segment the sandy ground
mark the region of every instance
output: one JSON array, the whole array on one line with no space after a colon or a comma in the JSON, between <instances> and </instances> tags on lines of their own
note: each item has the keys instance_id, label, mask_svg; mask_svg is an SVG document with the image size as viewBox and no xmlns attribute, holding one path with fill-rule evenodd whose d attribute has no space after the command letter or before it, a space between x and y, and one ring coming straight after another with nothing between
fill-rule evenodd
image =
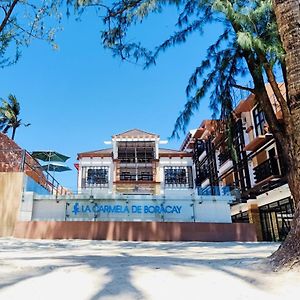
<instances>
[{"instance_id":1,"label":"sandy ground","mask_svg":"<svg viewBox=\"0 0 300 300\"><path fill-rule=\"evenodd\" d=\"M182 243L155 243L92 241L75 240L71 241L25 240L0 238L0 299L10 300L17 299L147 299L231 299L266 299L299 299L300 291L300 273L295 271L289 272L270 272L264 265L265 258L269 256L279 245L274 243L200 243L196 242Z\"/></svg>"}]
</instances>

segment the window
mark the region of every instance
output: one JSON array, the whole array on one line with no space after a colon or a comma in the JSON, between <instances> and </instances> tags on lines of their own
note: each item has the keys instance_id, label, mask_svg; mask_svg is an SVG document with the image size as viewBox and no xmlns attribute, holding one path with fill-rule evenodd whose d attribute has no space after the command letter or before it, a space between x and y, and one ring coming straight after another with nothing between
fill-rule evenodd
<instances>
[{"instance_id":1,"label":"window","mask_svg":"<svg viewBox=\"0 0 300 300\"><path fill-rule=\"evenodd\" d=\"M151 162L154 158L155 160L155 142L147 141L143 142L119 142L118 145L118 159L123 163L144 163Z\"/></svg>"},{"instance_id":2,"label":"window","mask_svg":"<svg viewBox=\"0 0 300 300\"><path fill-rule=\"evenodd\" d=\"M108 167L83 167L82 170L82 187L85 188L94 187L99 188L108 187Z\"/></svg>"},{"instance_id":3,"label":"window","mask_svg":"<svg viewBox=\"0 0 300 300\"><path fill-rule=\"evenodd\" d=\"M193 188L192 177L192 168L190 167L165 167L164 171L165 179L165 187L182 188Z\"/></svg>"},{"instance_id":4,"label":"window","mask_svg":"<svg viewBox=\"0 0 300 300\"><path fill-rule=\"evenodd\" d=\"M231 216L232 220L232 223L249 223L249 218L247 210L246 212L241 212L235 215Z\"/></svg>"},{"instance_id":5,"label":"window","mask_svg":"<svg viewBox=\"0 0 300 300\"><path fill-rule=\"evenodd\" d=\"M294 204L292 198L284 198L279 201L273 202L260 207L259 210L263 236L263 240L270 241L283 241L286 237L290 230L292 222L294 211Z\"/></svg>"},{"instance_id":6,"label":"window","mask_svg":"<svg viewBox=\"0 0 300 300\"><path fill-rule=\"evenodd\" d=\"M253 110L253 117L255 130L256 136L263 135L265 134L264 126L266 122L264 114L259 105L257 105Z\"/></svg>"}]
</instances>

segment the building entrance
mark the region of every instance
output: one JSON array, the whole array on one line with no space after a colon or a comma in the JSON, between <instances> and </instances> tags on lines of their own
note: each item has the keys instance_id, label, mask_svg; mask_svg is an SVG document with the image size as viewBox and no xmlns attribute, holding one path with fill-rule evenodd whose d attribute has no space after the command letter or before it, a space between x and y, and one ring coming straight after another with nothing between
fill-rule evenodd
<instances>
[{"instance_id":1,"label":"building entrance","mask_svg":"<svg viewBox=\"0 0 300 300\"><path fill-rule=\"evenodd\" d=\"M286 237L291 227L291 223L293 218L294 211L294 207L293 202L291 198L285 198L285 199L262 206L259 208L261 223L262 228L263 240L268 241L283 241Z\"/></svg>"}]
</instances>

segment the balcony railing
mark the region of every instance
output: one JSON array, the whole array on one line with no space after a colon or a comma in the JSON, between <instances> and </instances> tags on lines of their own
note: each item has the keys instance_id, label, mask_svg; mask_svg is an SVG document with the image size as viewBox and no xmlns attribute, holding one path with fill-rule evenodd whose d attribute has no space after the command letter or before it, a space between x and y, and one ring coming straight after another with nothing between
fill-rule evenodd
<instances>
[{"instance_id":1,"label":"balcony railing","mask_svg":"<svg viewBox=\"0 0 300 300\"><path fill-rule=\"evenodd\" d=\"M120 177L120 181L153 181L153 175L147 174L140 174L136 176L135 174L121 174Z\"/></svg>"},{"instance_id":2,"label":"balcony railing","mask_svg":"<svg viewBox=\"0 0 300 300\"><path fill-rule=\"evenodd\" d=\"M231 159L231 156L230 151L226 151L221 153L218 155L219 164L220 166L224 164L224 163L230 159Z\"/></svg>"},{"instance_id":3,"label":"balcony railing","mask_svg":"<svg viewBox=\"0 0 300 300\"><path fill-rule=\"evenodd\" d=\"M253 169L254 171L254 176L256 183L258 183L267 178L271 176L276 176L280 175L279 170L277 159L273 158L269 159L268 159Z\"/></svg>"},{"instance_id":4,"label":"balcony railing","mask_svg":"<svg viewBox=\"0 0 300 300\"><path fill-rule=\"evenodd\" d=\"M205 150L205 144L204 142L200 140L196 140L194 147L194 160L197 160L200 156Z\"/></svg>"},{"instance_id":5,"label":"balcony railing","mask_svg":"<svg viewBox=\"0 0 300 300\"><path fill-rule=\"evenodd\" d=\"M123 158L118 157L118 159L119 159L121 163L129 163L127 164L133 163L131 164L136 163L151 163L154 159L154 157L148 157L138 158L140 157L136 158L135 157L129 158Z\"/></svg>"},{"instance_id":6,"label":"balcony railing","mask_svg":"<svg viewBox=\"0 0 300 300\"><path fill-rule=\"evenodd\" d=\"M196 186L200 186L202 182L206 180L209 176L209 174L207 170L205 169L201 169L199 173L197 173L195 181Z\"/></svg>"},{"instance_id":7,"label":"balcony railing","mask_svg":"<svg viewBox=\"0 0 300 300\"><path fill-rule=\"evenodd\" d=\"M198 187L198 195L203 196L219 195L222 196L229 196L231 195L236 196L236 194L237 188L235 188L231 186L208 186L204 188L202 187Z\"/></svg>"}]
</instances>

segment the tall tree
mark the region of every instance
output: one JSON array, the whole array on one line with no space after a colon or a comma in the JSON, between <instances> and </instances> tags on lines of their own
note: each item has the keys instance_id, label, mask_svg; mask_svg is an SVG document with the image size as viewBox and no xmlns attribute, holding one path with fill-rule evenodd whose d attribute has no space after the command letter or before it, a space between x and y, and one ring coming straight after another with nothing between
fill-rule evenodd
<instances>
[{"instance_id":1,"label":"tall tree","mask_svg":"<svg viewBox=\"0 0 300 300\"><path fill-rule=\"evenodd\" d=\"M286 81L288 96L290 116L291 132L287 138L287 142L290 144L289 151L290 161L289 184L293 195L298 204L293 222L293 225L288 237L280 248L273 256L274 261L276 265L281 265L299 258L300 250L300 205L299 201L300 193L299 189L300 171L300 90L300 4L299 0L273 0L273 5L276 17L279 32L285 53L284 57L286 69L284 69L286 76Z\"/></svg>"},{"instance_id":2,"label":"tall tree","mask_svg":"<svg viewBox=\"0 0 300 300\"><path fill-rule=\"evenodd\" d=\"M5 0L0 2L0 68L14 63L19 59L22 46L28 46L33 39L40 39L48 41L55 47L56 47L54 40L56 31L59 30L59 23L61 19L61 14L59 10L62 0L44 0L40 1L32 0Z\"/></svg>"},{"instance_id":3,"label":"tall tree","mask_svg":"<svg viewBox=\"0 0 300 300\"><path fill-rule=\"evenodd\" d=\"M299 14L294 12L299 10L299 0L273 0L280 31L279 35L271 0L129 0L120 0L106 5L101 1L93 0L76 1L76 7L79 13L90 6L105 10L106 14L103 20L106 27L102 34L103 44L124 60L133 59L138 60L144 58L146 67L155 63L160 53L171 47L184 42L194 32L202 33L205 25L215 22L220 22L224 24L224 31L215 43L208 48L207 56L195 70L189 80L187 88L187 101L176 122L173 135L185 129L192 114L199 107L201 99L208 94L211 100L210 105L214 112L221 108L221 118L228 118L232 109L232 95L236 88L242 89L255 94L264 112L271 131L278 145L282 147L281 151L287 165L288 183L297 207L292 230L281 250L274 255L276 263L283 264L289 263L300 257L300 155L299 80L299 39ZM145 48L139 43L126 38L131 27L142 22L150 13L159 13L170 5L176 5L180 11L177 24L178 30L152 52ZM265 85L265 77L269 83L280 105L283 115L283 122L278 121L268 96ZM286 84L287 92L286 99L279 89L276 78L276 74L280 68ZM253 82L253 87L239 85L240 76L246 73L250 74Z\"/></svg>"},{"instance_id":4,"label":"tall tree","mask_svg":"<svg viewBox=\"0 0 300 300\"><path fill-rule=\"evenodd\" d=\"M14 140L16 131L16 129L22 125L28 126L31 124L23 124L21 119L19 119L20 111L20 105L17 99L14 95L10 94L7 100L2 99L2 105L0 108L0 128L5 135L7 133L9 129L12 129L12 137L11 135L12 140Z\"/></svg>"},{"instance_id":5,"label":"tall tree","mask_svg":"<svg viewBox=\"0 0 300 300\"><path fill-rule=\"evenodd\" d=\"M278 26L279 32L284 49L286 53L285 57L286 65L286 70L287 82L289 94L289 98L293 106L299 106L300 102L300 4L299 0L273 0L273 5L275 13Z\"/></svg>"}]
</instances>

